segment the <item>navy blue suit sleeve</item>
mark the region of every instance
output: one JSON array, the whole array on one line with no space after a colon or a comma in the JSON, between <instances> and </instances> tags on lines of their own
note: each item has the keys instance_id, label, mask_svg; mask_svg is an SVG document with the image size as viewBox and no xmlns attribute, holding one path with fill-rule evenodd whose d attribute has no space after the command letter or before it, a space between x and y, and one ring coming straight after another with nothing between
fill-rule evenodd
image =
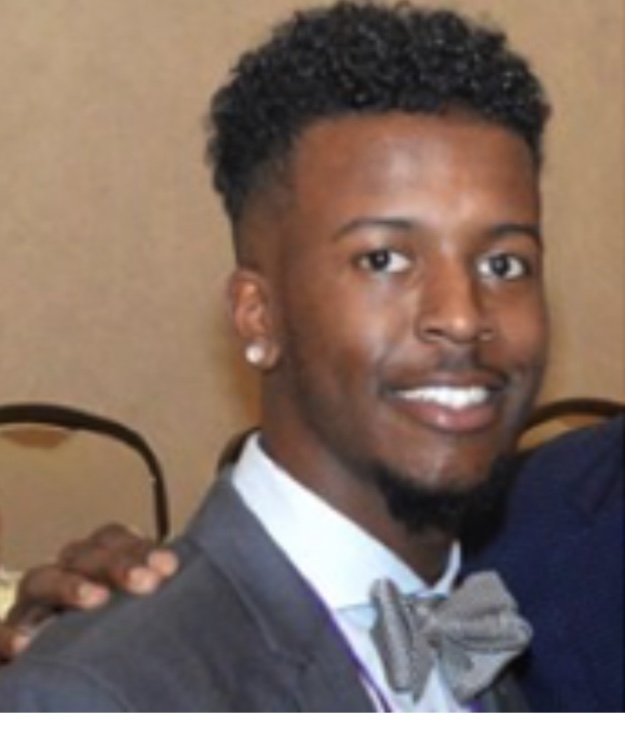
<instances>
[{"instance_id":1,"label":"navy blue suit sleeve","mask_svg":"<svg viewBox=\"0 0 625 745\"><path fill-rule=\"evenodd\" d=\"M623 686L624 675L623 576L624 563L623 416L600 426L584 428L563 436L541 448L527 461L509 498L505 522L490 544L467 562L469 569L496 568L503 577L535 631L531 652L521 671L521 681L532 708L539 711L569 711L604 712L623 711L625 706Z\"/></svg>"}]
</instances>

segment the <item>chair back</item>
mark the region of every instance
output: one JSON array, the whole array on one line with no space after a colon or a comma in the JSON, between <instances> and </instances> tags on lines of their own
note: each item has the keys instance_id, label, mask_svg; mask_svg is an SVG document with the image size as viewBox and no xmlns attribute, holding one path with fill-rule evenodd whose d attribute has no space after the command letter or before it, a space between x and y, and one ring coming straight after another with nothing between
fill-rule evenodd
<instances>
[{"instance_id":1,"label":"chair back","mask_svg":"<svg viewBox=\"0 0 625 745\"><path fill-rule=\"evenodd\" d=\"M616 416L625 414L625 404L616 400L594 397L571 397L556 400L540 405L534 409L525 426L521 443L523 449L533 448L543 444L557 435L562 434L572 429L596 423Z\"/></svg>"},{"instance_id":2,"label":"chair back","mask_svg":"<svg viewBox=\"0 0 625 745\"><path fill-rule=\"evenodd\" d=\"M19 569L49 560L64 543L83 537L104 522L120 521L160 540L169 532L169 505L163 470L153 448L143 436L127 425L105 416L65 405L37 402L0 405L0 564Z\"/></svg>"}]
</instances>

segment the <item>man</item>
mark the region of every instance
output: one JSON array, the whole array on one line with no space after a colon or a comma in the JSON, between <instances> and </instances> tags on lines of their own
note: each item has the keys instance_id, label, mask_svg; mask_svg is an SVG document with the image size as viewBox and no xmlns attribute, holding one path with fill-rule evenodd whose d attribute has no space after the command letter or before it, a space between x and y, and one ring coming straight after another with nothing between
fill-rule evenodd
<instances>
[{"instance_id":1,"label":"man","mask_svg":"<svg viewBox=\"0 0 625 745\"><path fill-rule=\"evenodd\" d=\"M452 13L344 3L297 15L260 48L242 58L231 81L214 97L211 118L215 182L231 219L238 263L228 290L233 322L249 360L262 374L261 436L249 440L237 465L217 482L194 522L176 545L183 566L159 594L138 600L123 598L90 616L68 616L42 634L18 662L0 676L0 706L8 710L423 711L509 710L522 704L502 671L528 640L527 626L514 613L514 604L491 576L479 576L448 598L458 571L457 535L466 514L500 491L510 453L543 374L546 342L539 193L540 145L547 109L539 83L522 60L505 48L503 36L471 25ZM414 635L419 653L395 645ZM401 590L421 598L418 603L398 596ZM465 610L472 619L455 620L454 611ZM466 648L466 630L477 648Z\"/></svg>"}]
</instances>

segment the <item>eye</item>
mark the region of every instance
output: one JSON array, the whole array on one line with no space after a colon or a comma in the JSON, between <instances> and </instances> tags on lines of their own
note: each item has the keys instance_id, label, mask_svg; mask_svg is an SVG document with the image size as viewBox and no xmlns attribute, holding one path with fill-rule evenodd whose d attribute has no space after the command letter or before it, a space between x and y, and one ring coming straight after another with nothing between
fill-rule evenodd
<instances>
[{"instance_id":1,"label":"eye","mask_svg":"<svg viewBox=\"0 0 625 745\"><path fill-rule=\"evenodd\" d=\"M410 259L406 256L398 251L391 249L384 248L370 251L358 257L357 262L357 266L373 273L382 273L387 274L400 273L408 270L411 264Z\"/></svg>"},{"instance_id":2,"label":"eye","mask_svg":"<svg viewBox=\"0 0 625 745\"><path fill-rule=\"evenodd\" d=\"M531 268L528 261L512 254L503 253L486 256L478 262L478 272L481 277L508 280L515 280L527 276L531 274Z\"/></svg>"}]
</instances>

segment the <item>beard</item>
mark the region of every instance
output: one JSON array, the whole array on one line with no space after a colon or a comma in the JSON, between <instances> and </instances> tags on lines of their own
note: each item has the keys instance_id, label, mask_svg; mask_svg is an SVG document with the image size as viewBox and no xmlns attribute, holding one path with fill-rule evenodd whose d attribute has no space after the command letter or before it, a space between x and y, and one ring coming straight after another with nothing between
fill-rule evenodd
<instances>
[{"instance_id":1,"label":"beard","mask_svg":"<svg viewBox=\"0 0 625 745\"><path fill-rule=\"evenodd\" d=\"M511 487L518 470L516 458L509 456L502 456L494 463L489 474L483 481L471 486L453 486L446 488L430 487L379 464L373 467L372 474L376 484L386 500L388 510L392 517L403 525L409 533L419 533L433 529L452 535L460 539L469 550L477 548L490 537L500 524L504 516L506 496Z\"/></svg>"}]
</instances>

